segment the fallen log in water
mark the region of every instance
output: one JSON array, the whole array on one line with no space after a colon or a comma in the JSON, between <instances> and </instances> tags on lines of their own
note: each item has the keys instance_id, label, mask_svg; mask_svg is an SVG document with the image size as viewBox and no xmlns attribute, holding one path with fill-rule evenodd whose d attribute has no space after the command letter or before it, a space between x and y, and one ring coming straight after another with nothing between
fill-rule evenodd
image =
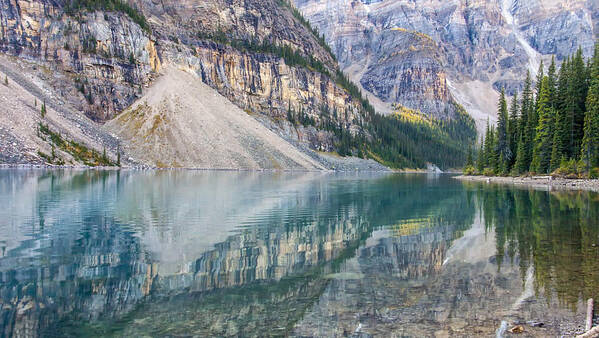
<instances>
[{"instance_id":1,"label":"fallen log in water","mask_svg":"<svg viewBox=\"0 0 599 338\"><path fill-rule=\"evenodd\" d=\"M583 334L577 336L577 338L591 338L598 337L599 335L599 326L597 326L595 327Z\"/></svg>"},{"instance_id":2,"label":"fallen log in water","mask_svg":"<svg viewBox=\"0 0 599 338\"><path fill-rule=\"evenodd\" d=\"M585 325L585 329L587 332L583 334L577 336L577 338L585 338L598 337L599 335L599 326L592 328L593 315L594 309L594 302L592 298L590 298L587 302L587 313Z\"/></svg>"}]
</instances>

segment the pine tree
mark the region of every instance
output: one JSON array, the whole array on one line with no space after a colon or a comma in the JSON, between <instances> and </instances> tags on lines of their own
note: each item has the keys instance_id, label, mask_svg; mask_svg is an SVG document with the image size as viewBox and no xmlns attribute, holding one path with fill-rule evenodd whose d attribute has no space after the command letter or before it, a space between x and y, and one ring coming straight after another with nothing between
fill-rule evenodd
<instances>
[{"instance_id":1,"label":"pine tree","mask_svg":"<svg viewBox=\"0 0 599 338\"><path fill-rule=\"evenodd\" d=\"M538 109L538 104L540 96L542 81L544 77L544 65L542 60L541 60L537 74L535 92L535 105L533 110L536 112Z\"/></svg>"},{"instance_id":2,"label":"pine tree","mask_svg":"<svg viewBox=\"0 0 599 338\"><path fill-rule=\"evenodd\" d=\"M552 148L549 167L549 172L551 172L558 168L560 164L565 157L561 151L561 144L559 136L560 134L557 129L558 128L558 113L560 112L555 111L555 119L556 119L555 123L553 139L552 144Z\"/></svg>"},{"instance_id":3,"label":"pine tree","mask_svg":"<svg viewBox=\"0 0 599 338\"><path fill-rule=\"evenodd\" d=\"M107 165L109 164L109 160L106 153L106 148L103 149L102 159L102 163L100 164Z\"/></svg>"},{"instance_id":4,"label":"pine tree","mask_svg":"<svg viewBox=\"0 0 599 338\"><path fill-rule=\"evenodd\" d=\"M466 167L473 167L474 163L473 160L472 147L470 146L469 145L468 150L466 163Z\"/></svg>"},{"instance_id":5,"label":"pine tree","mask_svg":"<svg viewBox=\"0 0 599 338\"><path fill-rule=\"evenodd\" d=\"M556 88L558 80L556 76L556 69L555 56L552 56L552 58L550 66L548 69L547 78L548 76L548 82L549 102L551 107L553 108L557 108L557 88Z\"/></svg>"},{"instance_id":6,"label":"pine tree","mask_svg":"<svg viewBox=\"0 0 599 338\"><path fill-rule=\"evenodd\" d=\"M581 47L572 59L568 77L568 82L566 102L566 113L570 115L568 119L569 127L568 157L577 157L580 152L580 147L582 142L586 99L588 88L588 80L586 77L587 72L585 63L583 59Z\"/></svg>"},{"instance_id":7,"label":"pine tree","mask_svg":"<svg viewBox=\"0 0 599 338\"><path fill-rule=\"evenodd\" d=\"M559 71L559 75L558 79L554 106L556 110L553 144L551 162L551 170L556 169L561 161L561 157L568 156L570 146L569 145L570 136L569 138L570 123L567 105L567 89L570 75L569 71L570 65L569 57L562 64Z\"/></svg>"},{"instance_id":8,"label":"pine tree","mask_svg":"<svg viewBox=\"0 0 599 338\"><path fill-rule=\"evenodd\" d=\"M529 167L532 161L534 145L534 141L536 136L536 131L538 123L537 108L536 110L537 104L531 95L528 107L528 113L526 121L526 125L524 133L524 137L525 147L526 153L524 159ZM542 65L539 71L542 72Z\"/></svg>"},{"instance_id":9,"label":"pine tree","mask_svg":"<svg viewBox=\"0 0 599 338\"><path fill-rule=\"evenodd\" d=\"M524 139L524 133L520 137L518 144L517 151L516 159L512 173L516 175L520 175L524 173L528 170L530 165L526 158L527 156L527 143Z\"/></svg>"},{"instance_id":10,"label":"pine tree","mask_svg":"<svg viewBox=\"0 0 599 338\"><path fill-rule=\"evenodd\" d=\"M520 135L520 128L519 112L518 95L516 92L512 98L510 109L510 113L508 127L508 135L509 145L511 156L509 163L509 169L513 166L517 152L517 148L518 142Z\"/></svg>"},{"instance_id":11,"label":"pine tree","mask_svg":"<svg viewBox=\"0 0 599 338\"><path fill-rule=\"evenodd\" d=\"M570 61L569 57L562 62L559 72L557 87L556 94L556 108L560 111L566 111L566 103L567 91L569 75Z\"/></svg>"},{"instance_id":12,"label":"pine tree","mask_svg":"<svg viewBox=\"0 0 599 338\"><path fill-rule=\"evenodd\" d=\"M485 169L490 169L493 173L497 173L498 165L498 158L496 150L496 144L497 144L496 140L494 127L490 126L488 121L487 123L487 127L484 142L484 149L483 154L485 161L485 166L484 164Z\"/></svg>"},{"instance_id":13,"label":"pine tree","mask_svg":"<svg viewBox=\"0 0 599 338\"><path fill-rule=\"evenodd\" d=\"M477 163L477 171L482 174L484 170L485 165L484 148L484 140L481 140L480 147L478 152Z\"/></svg>"},{"instance_id":14,"label":"pine tree","mask_svg":"<svg viewBox=\"0 0 599 338\"><path fill-rule=\"evenodd\" d=\"M496 145L495 151L497 155L497 161L496 168L498 173L505 173L508 171L509 163L511 160L511 154L509 145L508 130L508 112L504 89L502 88L500 95L498 106L498 121L496 133Z\"/></svg>"},{"instance_id":15,"label":"pine tree","mask_svg":"<svg viewBox=\"0 0 599 338\"><path fill-rule=\"evenodd\" d=\"M554 128L554 132L552 145L551 162L550 166L552 171L559 167L562 157L567 156L568 150L569 133L568 122L566 111L557 109L555 111Z\"/></svg>"},{"instance_id":16,"label":"pine tree","mask_svg":"<svg viewBox=\"0 0 599 338\"><path fill-rule=\"evenodd\" d=\"M551 158L552 144L554 133L553 127L555 111L550 105L549 94L549 81L548 77L544 77L542 81L538 102L537 114L539 118L534 144L533 156L531 166L531 171L538 173L548 173Z\"/></svg>"},{"instance_id":17,"label":"pine tree","mask_svg":"<svg viewBox=\"0 0 599 338\"><path fill-rule=\"evenodd\" d=\"M525 81L520 108L520 128L519 126L520 133L518 142L520 148L520 142L522 142L523 151L520 152L520 166L525 166L525 169L518 172L521 173L527 171L530 166L532 151L532 122L529 121L533 105L532 82L530 72L528 72ZM517 155L518 157L518 150Z\"/></svg>"},{"instance_id":18,"label":"pine tree","mask_svg":"<svg viewBox=\"0 0 599 338\"><path fill-rule=\"evenodd\" d=\"M41 117L44 118L46 114L47 110L46 112L46 108L45 101L42 103L41 110Z\"/></svg>"},{"instance_id":19,"label":"pine tree","mask_svg":"<svg viewBox=\"0 0 599 338\"><path fill-rule=\"evenodd\" d=\"M595 52L591 64L591 80L586 103L587 110L585 114L584 131L584 136L582 141L581 154L581 158L587 167L587 168L592 167L599 166L599 42L596 42L595 47Z\"/></svg>"}]
</instances>

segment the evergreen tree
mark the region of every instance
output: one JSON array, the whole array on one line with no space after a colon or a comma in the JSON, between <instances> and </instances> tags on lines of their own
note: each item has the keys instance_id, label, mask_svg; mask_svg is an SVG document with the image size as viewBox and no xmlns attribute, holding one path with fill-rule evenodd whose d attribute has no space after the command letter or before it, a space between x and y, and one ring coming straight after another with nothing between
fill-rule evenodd
<instances>
[{"instance_id":1,"label":"evergreen tree","mask_svg":"<svg viewBox=\"0 0 599 338\"><path fill-rule=\"evenodd\" d=\"M45 100L42 104L41 109L41 117L44 118L46 114L46 109Z\"/></svg>"},{"instance_id":2,"label":"evergreen tree","mask_svg":"<svg viewBox=\"0 0 599 338\"><path fill-rule=\"evenodd\" d=\"M517 151L516 159L512 173L518 175L525 173L528 170L530 165L526 158L527 156L527 143L524 139L524 134L521 134L518 144Z\"/></svg>"},{"instance_id":3,"label":"evergreen tree","mask_svg":"<svg viewBox=\"0 0 599 338\"><path fill-rule=\"evenodd\" d=\"M468 150L466 163L466 167L473 167L474 164L472 152L472 148L469 144Z\"/></svg>"},{"instance_id":4,"label":"evergreen tree","mask_svg":"<svg viewBox=\"0 0 599 338\"><path fill-rule=\"evenodd\" d=\"M498 106L498 121L496 133L496 147L495 151L497 155L497 161L496 165L497 173L504 173L508 171L509 163L511 160L511 154L509 145L508 130L508 112L504 89L502 88L500 95Z\"/></svg>"},{"instance_id":5,"label":"evergreen tree","mask_svg":"<svg viewBox=\"0 0 599 338\"><path fill-rule=\"evenodd\" d=\"M556 94L556 108L560 111L566 111L566 102L567 92L569 73L568 71L570 67L570 59L568 56L562 63L559 72L557 87Z\"/></svg>"},{"instance_id":6,"label":"evergreen tree","mask_svg":"<svg viewBox=\"0 0 599 338\"><path fill-rule=\"evenodd\" d=\"M562 162L562 160L565 160L565 156L563 154L560 149L561 148L559 134L560 134L557 129L559 128L558 123L558 111L555 111L555 123L553 139L552 144L552 148L549 167L549 172L551 172L558 168Z\"/></svg>"},{"instance_id":7,"label":"evergreen tree","mask_svg":"<svg viewBox=\"0 0 599 338\"><path fill-rule=\"evenodd\" d=\"M548 86L549 98L550 106L553 108L557 108L557 90L556 88L558 80L556 76L556 69L555 56L552 56L552 58L550 66L548 69L547 78L548 76Z\"/></svg>"},{"instance_id":8,"label":"evergreen tree","mask_svg":"<svg viewBox=\"0 0 599 338\"><path fill-rule=\"evenodd\" d=\"M539 122L536 131L531 169L532 172L541 173L548 173L551 158L552 144L554 133L553 127L555 111L550 105L549 90L549 81L548 77L544 77L541 84L541 89L537 102L537 114L539 118Z\"/></svg>"},{"instance_id":9,"label":"evergreen tree","mask_svg":"<svg viewBox=\"0 0 599 338\"><path fill-rule=\"evenodd\" d=\"M529 168L532 161L534 142L536 135L536 130L538 122L537 111L537 104L534 100L532 96L530 96L529 107L526 122L526 126L524 132L524 137L525 147L526 153L524 157L524 161L528 164ZM540 70L542 74L542 64ZM540 88L539 91L540 94Z\"/></svg>"},{"instance_id":10,"label":"evergreen tree","mask_svg":"<svg viewBox=\"0 0 599 338\"><path fill-rule=\"evenodd\" d=\"M479 173L483 173L485 165L484 150L484 140L485 139L481 140L480 147L478 152L477 163L477 170Z\"/></svg>"},{"instance_id":11,"label":"evergreen tree","mask_svg":"<svg viewBox=\"0 0 599 338\"><path fill-rule=\"evenodd\" d=\"M509 169L513 166L517 152L517 147L520 136L520 128L519 112L518 95L516 92L512 98L510 109L510 113L508 127L508 135L509 145L511 156L509 163Z\"/></svg>"},{"instance_id":12,"label":"evergreen tree","mask_svg":"<svg viewBox=\"0 0 599 338\"><path fill-rule=\"evenodd\" d=\"M484 142L484 149L483 154L485 161L485 166L484 164L485 169L489 169L496 173L498 168L498 163L497 158L498 158L496 150L496 144L497 144L496 140L494 127L490 126L488 121L487 123L487 127Z\"/></svg>"},{"instance_id":13,"label":"evergreen tree","mask_svg":"<svg viewBox=\"0 0 599 338\"><path fill-rule=\"evenodd\" d=\"M541 60L538 71L537 72L536 84L535 93L535 102L534 111L536 112L538 109L538 104L540 96L542 81L544 77L544 65L542 60Z\"/></svg>"},{"instance_id":14,"label":"evergreen tree","mask_svg":"<svg viewBox=\"0 0 599 338\"><path fill-rule=\"evenodd\" d=\"M588 88L588 83L586 67L582 54L582 50L579 48L576 54L572 59L569 71L566 102L566 114L570 115L568 119L569 127L568 157L573 157L578 156L580 148L582 142L586 99Z\"/></svg>"},{"instance_id":15,"label":"evergreen tree","mask_svg":"<svg viewBox=\"0 0 599 338\"><path fill-rule=\"evenodd\" d=\"M520 153L520 165L525 166L525 169L519 172L521 173L527 170L530 166L532 151L532 129L531 121L529 121L533 105L532 82L530 72L528 72L525 81L520 108L520 126L519 144L521 141L523 150Z\"/></svg>"},{"instance_id":16,"label":"evergreen tree","mask_svg":"<svg viewBox=\"0 0 599 338\"><path fill-rule=\"evenodd\" d=\"M592 167L599 166L599 42L596 42L595 47L595 52L591 64L591 80L586 103L587 110L585 114L584 131L584 136L582 141L581 154L581 158L587 167Z\"/></svg>"},{"instance_id":17,"label":"evergreen tree","mask_svg":"<svg viewBox=\"0 0 599 338\"><path fill-rule=\"evenodd\" d=\"M569 130L570 123L569 116L566 105L567 101L567 89L568 87L570 62L568 57L562 64L560 68L555 98L554 107L556 110L553 145L552 144L551 169L556 169L564 156L568 156L569 150Z\"/></svg>"},{"instance_id":18,"label":"evergreen tree","mask_svg":"<svg viewBox=\"0 0 599 338\"><path fill-rule=\"evenodd\" d=\"M5 74L4 85L7 86L8 86L9 83L8 80L7 76Z\"/></svg>"}]
</instances>

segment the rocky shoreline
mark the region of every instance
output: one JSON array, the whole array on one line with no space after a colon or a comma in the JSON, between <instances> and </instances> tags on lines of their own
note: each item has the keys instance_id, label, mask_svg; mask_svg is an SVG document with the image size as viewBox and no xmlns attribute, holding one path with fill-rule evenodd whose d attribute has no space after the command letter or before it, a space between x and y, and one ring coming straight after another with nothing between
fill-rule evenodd
<instances>
[{"instance_id":1,"label":"rocky shoreline","mask_svg":"<svg viewBox=\"0 0 599 338\"><path fill-rule=\"evenodd\" d=\"M340 158L336 158L331 155L325 155L317 154L325 169L291 168L266 169L248 168L212 168L190 167L157 167L140 164L136 165L124 165L120 167L101 166L69 165L36 164L32 163L18 163L0 164L0 170L5 169L44 170L55 170L59 169L78 170L184 170L207 171L245 171L268 172L392 172L394 171L372 160L366 160L352 157Z\"/></svg>"},{"instance_id":2,"label":"rocky shoreline","mask_svg":"<svg viewBox=\"0 0 599 338\"><path fill-rule=\"evenodd\" d=\"M527 186L535 188L570 190L582 190L599 192L599 179L569 179L557 178L550 176L513 177L500 177L478 176L461 175L454 177L459 180L467 181L491 183L496 184L508 184L520 186Z\"/></svg>"}]
</instances>

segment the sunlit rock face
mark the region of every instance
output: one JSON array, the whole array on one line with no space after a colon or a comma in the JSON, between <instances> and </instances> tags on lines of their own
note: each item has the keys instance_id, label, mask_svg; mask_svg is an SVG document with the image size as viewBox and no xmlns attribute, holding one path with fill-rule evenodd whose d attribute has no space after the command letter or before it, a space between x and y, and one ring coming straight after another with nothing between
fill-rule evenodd
<instances>
[{"instance_id":1,"label":"sunlit rock face","mask_svg":"<svg viewBox=\"0 0 599 338\"><path fill-rule=\"evenodd\" d=\"M74 14L66 10L69 1L29 0L12 0L4 2L0 9L0 51L37 64L43 68L39 75L57 94L96 121L103 122L111 119L135 101L160 73L165 63L196 74L206 83L244 110L265 117L268 125L287 137L317 150L330 151L334 149L332 133L311 127L293 128L287 121L288 111L301 112L318 122L325 118L354 132L360 131L365 118L361 103L338 84L336 78L337 64L334 58L312 32L293 15L289 6L278 0L240 1L234 2L218 0L202 1L167 1L133 0L128 2L142 13L148 24L147 30L125 13L82 10ZM312 58L322 64L322 69L313 69L304 65L288 64L280 57L268 52L251 50L250 45L287 46L307 60ZM62 73L65 77L48 76L54 72ZM323 116L323 111L329 112L330 116Z\"/></svg>"},{"instance_id":2,"label":"sunlit rock face","mask_svg":"<svg viewBox=\"0 0 599 338\"><path fill-rule=\"evenodd\" d=\"M536 72L541 59L548 61L553 53L559 62L581 46L586 56L591 56L595 37L593 30L597 23L598 11L594 1L573 0L569 1L524 1L514 0L468 1L459 0L445 1L419 0L415 1L393 0L368 1L330 0L295 0L295 4L304 14L325 36L344 69L367 90L388 104L398 103L436 117L450 117L452 99L458 101L478 120L494 116L496 92L503 86L510 95L522 88L522 83L527 71ZM491 96L488 102L475 96Z\"/></svg>"}]
</instances>

